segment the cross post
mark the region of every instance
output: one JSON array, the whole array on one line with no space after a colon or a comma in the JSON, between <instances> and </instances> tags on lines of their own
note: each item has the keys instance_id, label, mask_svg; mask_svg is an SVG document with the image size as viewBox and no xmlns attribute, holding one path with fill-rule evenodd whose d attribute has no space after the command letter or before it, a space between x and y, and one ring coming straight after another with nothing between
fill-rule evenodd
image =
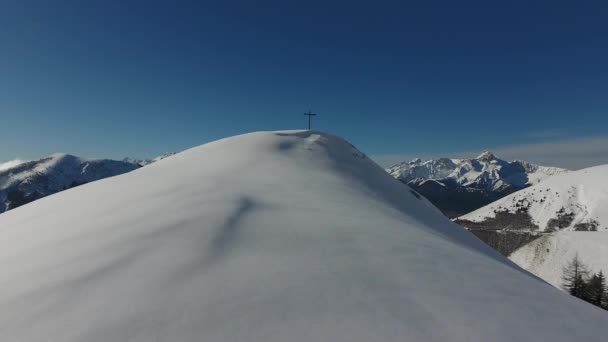
<instances>
[{"instance_id":1,"label":"cross post","mask_svg":"<svg viewBox=\"0 0 608 342\"><path fill-rule=\"evenodd\" d=\"M308 113L304 113L304 115L308 116L308 130L311 130L311 118L312 116L316 116L318 114L312 113L309 111Z\"/></svg>"}]
</instances>

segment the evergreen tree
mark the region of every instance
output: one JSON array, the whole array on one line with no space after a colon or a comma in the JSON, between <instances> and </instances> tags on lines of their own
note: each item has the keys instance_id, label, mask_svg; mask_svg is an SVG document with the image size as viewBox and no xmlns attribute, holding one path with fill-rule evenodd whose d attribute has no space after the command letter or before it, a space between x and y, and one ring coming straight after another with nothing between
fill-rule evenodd
<instances>
[{"instance_id":1,"label":"evergreen tree","mask_svg":"<svg viewBox=\"0 0 608 342\"><path fill-rule=\"evenodd\" d=\"M601 270L596 274L597 280L597 292L595 300L596 305L601 307L605 307L605 304L607 300L606 295L607 288L606 285L606 279L602 271Z\"/></svg>"},{"instance_id":2,"label":"evergreen tree","mask_svg":"<svg viewBox=\"0 0 608 342\"><path fill-rule=\"evenodd\" d=\"M588 274L587 268L582 263L576 254L573 259L563 270L563 288L569 292L570 294L579 298L584 298L586 285Z\"/></svg>"},{"instance_id":3,"label":"evergreen tree","mask_svg":"<svg viewBox=\"0 0 608 342\"><path fill-rule=\"evenodd\" d=\"M600 278L602 285L602 297L599 305L603 308L607 310L608 310L608 284L606 283L606 279L602 271L601 270L598 274L599 279Z\"/></svg>"},{"instance_id":4,"label":"evergreen tree","mask_svg":"<svg viewBox=\"0 0 608 342\"><path fill-rule=\"evenodd\" d=\"M583 299L588 302L597 306L601 306L605 292L605 280L603 279L603 275L601 272L598 274L594 274L589 280L586 287L585 287Z\"/></svg>"},{"instance_id":5,"label":"evergreen tree","mask_svg":"<svg viewBox=\"0 0 608 342\"><path fill-rule=\"evenodd\" d=\"M588 301L587 295L588 293L588 285L587 278L588 280L588 275L583 275L583 273L579 273L576 279L575 284L571 292L571 294L578 298Z\"/></svg>"}]
</instances>

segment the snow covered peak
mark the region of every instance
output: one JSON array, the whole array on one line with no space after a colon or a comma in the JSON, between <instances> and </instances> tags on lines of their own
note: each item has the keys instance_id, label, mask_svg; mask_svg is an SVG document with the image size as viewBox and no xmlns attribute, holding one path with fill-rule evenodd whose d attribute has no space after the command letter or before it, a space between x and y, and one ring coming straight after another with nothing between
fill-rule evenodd
<instances>
[{"instance_id":1,"label":"snow covered peak","mask_svg":"<svg viewBox=\"0 0 608 342\"><path fill-rule=\"evenodd\" d=\"M349 143L340 138L316 131L255 132L206 144L129 173L81 186L46 198L0 216L0 304L0 339L8 341L202 341L387 341L602 341L608 333L608 317L604 312L556 290L522 270L443 216L422 197L390 176Z\"/></svg>"},{"instance_id":2,"label":"snow covered peak","mask_svg":"<svg viewBox=\"0 0 608 342\"><path fill-rule=\"evenodd\" d=\"M485 161L493 160L497 159L493 153L489 151L484 151L474 159Z\"/></svg>"},{"instance_id":3,"label":"snow covered peak","mask_svg":"<svg viewBox=\"0 0 608 342\"><path fill-rule=\"evenodd\" d=\"M446 184L453 184L477 189L492 190L508 187L520 189L532 184L535 184L548 177L557 174L567 172L567 170L553 167L545 167L517 160L510 162L498 158L491 152L485 151L473 159L457 159L441 158L424 161L419 159L416 163L412 162L398 164L388 168L386 172L405 183L417 180L434 179Z\"/></svg>"},{"instance_id":4,"label":"snow covered peak","mask_svg":"<svg viewBox=\"0 0 608 342\"><path fill-rule=\"evenodd\" d=\"M440 179L448 176L453 171L456 166L454 160L446 158L433 159L425 161L417 158L407 163L403 163L395 165L387 169L388 172L395 177L402 180L407 179L407 181L418 179Z\"/></svg>"},{"instance_id":5,"label":"snow covered peak","mask_svg":"<svg viewBox=\"0 0 608 342\"><path fill-rule=\"evenodd\" d=\"M142 166L150 165L151 164L159 161L176 154L178 152L166 152L161 155L151 159L140 159L132 158L128 157L123 159L123 161L135 164Z\"/></svg>"},{"instance_id":6,"label":"snow covered peak","mask_svg":"<svg viewBox=\"0 0 608 342\"><path fill-rule=\"evenodd\" d=\"M537 183L553 175L567 172L567 170L551 167L540 166L518 160L511 162L500 159L489 151L485 151L476 158L470 159L459 159L441 158L422 161L400 163L385 170L400 181L409 185L432 202L448 217L455 218L470 212L516 191ZM435 182L427 182L431 179Z\"/></svg>"}]
</instances>

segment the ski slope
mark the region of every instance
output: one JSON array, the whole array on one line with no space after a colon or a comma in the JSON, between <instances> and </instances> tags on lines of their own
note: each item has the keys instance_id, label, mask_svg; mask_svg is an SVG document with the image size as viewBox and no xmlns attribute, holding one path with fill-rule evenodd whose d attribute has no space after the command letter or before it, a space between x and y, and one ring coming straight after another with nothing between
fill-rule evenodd
<instances>
[{"instance_id":1,"label":"ski slope","mask_svg":"<svg viewBox=\"0 0 608 342\"><path fill-rule=\"evenodd\" d=\"M0 216L0 341L124 341L137 342L164 341L291 341L469 341L603 341L608 332L608 315L601 310L565 294L513 264L443 216L437 209L391 176L348 143L332 135L311 131L256 132L221 140L179 153L136 171L77 187L17 208Z\"/></svg>"}]
</instances>

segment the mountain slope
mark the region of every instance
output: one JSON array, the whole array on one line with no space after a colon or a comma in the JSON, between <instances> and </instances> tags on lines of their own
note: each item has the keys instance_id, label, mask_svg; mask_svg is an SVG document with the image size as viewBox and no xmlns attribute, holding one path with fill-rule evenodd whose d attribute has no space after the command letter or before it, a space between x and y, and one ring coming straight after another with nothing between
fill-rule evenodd
<instances>
[{"instance_id":1,"label":"mountain slope","mask_svg":"<svg viewBox=\"0 0 608 342\"><path fill-rule=\"evenodd\" d=\"M101 160L88 160L66 154L55 154L41 160L22 163L13 167L0 171L0 213L66 189L79 185L128 172L138 168L136 164L125 162L105 159Z\"/></svg>"},{"instance_id":2,"label":"mountain slope","mask_svg":"<svg viewBox=\"0 0 608 342\"><path fill-rule=\"evenodd\" d=\"M544 234L539 238L513 252L509 258L519 265L553 285L560 288L563 284L563 269L577 256L582 263L592 272L608 272L608 232L596 232L562 231L562 232L550 234Z\"/></svg>"},{"instance_id":3,"label":"mountain slope","mask_svg":"<svg viewBox=\"0 0 608 342\"><path fill-rule=\"evenodd\" d=\"M62 192L0 215L0 339L8 341L345 341L575 341L602 341L608 332L608 314L563 293L522 270L447 219L419 195L395 180L346 141L327 134L308 131L254 133L225 139L194 148L135 171Z\"/></svg>"},{"instance_id":4,"label":"mountain slope","mask_svg":"<svg viewBox=\"0 0 608 342\"><path fill-rule=\"evenodd\" d=\"M556 286L560 287L563 268L578 254L580 259L594 271L602 270L608 273L608 164L555 176L538 185L517 192L485 207L459 218L456 222L472 230L475 234L494 247L508 252L509 258L524 268Z\"/></svg>"},{"instance_id":5,"label":"mountain slope","mask_svg":"<svg viewBox=\"0 0 608 342\"><path fill-rule=\"evenodd\" d=\"M460 222L471 229L476 227L493 230L507 229L516 230L529 230L547 232L561 230L592 231L599 230L608 231L608 165L603 165L555 176L542 183L520 191L459 218ZM518 216L520 223L513 225L513 219Z\"/></svg>"},{"instance_id":6,"label":"mountain slope","mask_svg":"<svg viewBox=\"0 0 608 342\"><path fill-rule=\"evenodd\" d=\"M486 151L473 159L456 159L442 158L423 161L419 159L395 165L387 169L392 176L407 184L426 197L449 217L457 217L484 206L516 191L540 182L550 176L566 172L568 170L552 167L545 167L518 160L510 162L497 158L490 152Z\"/></svg>"}]
</instances>

